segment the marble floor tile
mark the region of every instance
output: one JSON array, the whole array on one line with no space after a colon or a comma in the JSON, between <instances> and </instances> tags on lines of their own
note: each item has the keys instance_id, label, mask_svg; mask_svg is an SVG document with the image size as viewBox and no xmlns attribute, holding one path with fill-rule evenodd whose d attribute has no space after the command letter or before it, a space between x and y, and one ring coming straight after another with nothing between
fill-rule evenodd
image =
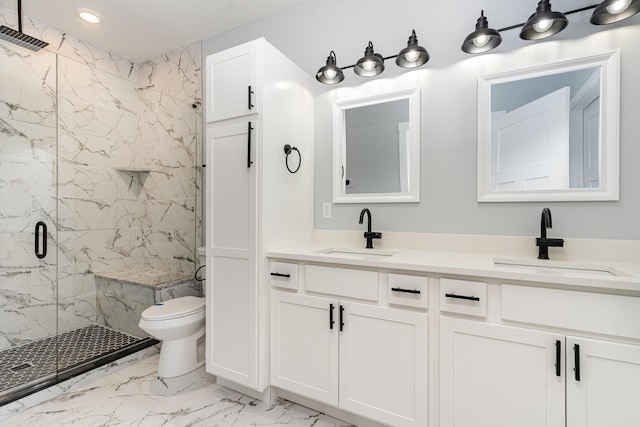
<instances>
[{"instance_id":1,"label":"marble floor tile","mask_svg":"<svg viewBox=\"0 0 640 427\"><path fill-rule=\"evenodd\" d=\"M0 422L0 427L11 426L72 426L76 427L129 426L169 426L173 427L192 426L246 427L251 426L333 427L345 426L349 424L280 398L271 404L257 400L213 383L212 376L205 373L203 368L176 379L159 380L156 375L159 355L155 355L98 380L78 390L71 391Z\"/></svg>"}]
</instances>

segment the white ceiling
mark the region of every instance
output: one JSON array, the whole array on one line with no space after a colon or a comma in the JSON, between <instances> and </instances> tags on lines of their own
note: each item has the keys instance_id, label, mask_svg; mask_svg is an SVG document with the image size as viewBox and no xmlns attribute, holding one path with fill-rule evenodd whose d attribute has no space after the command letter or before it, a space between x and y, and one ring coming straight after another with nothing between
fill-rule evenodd
<instances>
[{"instance_id":1,"label":"white ceiling","mask_svg":"<svg viewBox=\"0 0 640 427\"><path fill-rule=\"evenodd\" d=\"M45 23L63 32L77 37L96 46L135 62L141 62L171 50L215 35L265 16L295 4L303 0L107 0L22 0L23 15ZM75 14L78 7L91 9L102 15L104 22L97 25L87 24ZM0 0L0 5L17 11L17 0Z\"/></svg>"}]
</instances>

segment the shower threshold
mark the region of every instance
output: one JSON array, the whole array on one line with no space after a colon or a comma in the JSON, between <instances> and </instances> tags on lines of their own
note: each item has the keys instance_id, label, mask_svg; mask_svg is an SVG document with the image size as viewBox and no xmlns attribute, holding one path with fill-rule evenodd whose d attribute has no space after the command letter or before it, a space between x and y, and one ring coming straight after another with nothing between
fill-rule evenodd
<instances>
[{"instance_id":1,"label":"shower threshold","mask_svg":"<svg viewBox=\"0 0 640 427\"><path fill-rule=\"evenodd\" d=\"M11 402L128 355L158 343L158 341L150 338L139 338L98 325L91 325L0 352L0 406Z\"/></svg>"}]
</instances>

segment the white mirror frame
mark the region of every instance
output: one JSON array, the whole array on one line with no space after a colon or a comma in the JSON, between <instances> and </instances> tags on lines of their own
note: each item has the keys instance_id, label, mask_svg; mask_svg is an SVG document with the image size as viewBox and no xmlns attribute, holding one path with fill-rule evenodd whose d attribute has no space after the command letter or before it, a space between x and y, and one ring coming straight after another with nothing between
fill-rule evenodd
<instances>
[{"instance_id":1,"label":"white mirror frame","mask_svg":"<svg viewBox=\"0 0 640 427\"><path fill-rule=\"evenodd\" d=\"M402 90L382 93L372 96L343 99L333 102L333 203L415 203L420 201L420 91L418 87ZM400 100L409 99L409 179L407 192L389 193L376 193L346 194L342 170L346 153L346 145L345 112L349 109Z\"/></svg>"},{"instance_id":2,"label":"white mirror frame","mask_svg":"<svg viewBox=\"0 0 640 427\"><path fill-rule=\"evenodd\" d=\"M619 200L619 121L620 99L620 67L619 50L538 66L537 67L480 77L478 83L478 169L477 198L478 202L515 202L538 201L596 201ZM537 190L499 191L491 189L491 86L496 84L578 70L597 66L601 66L600 118L600 188L582 188Z\"/></svg>"}]
</instances>

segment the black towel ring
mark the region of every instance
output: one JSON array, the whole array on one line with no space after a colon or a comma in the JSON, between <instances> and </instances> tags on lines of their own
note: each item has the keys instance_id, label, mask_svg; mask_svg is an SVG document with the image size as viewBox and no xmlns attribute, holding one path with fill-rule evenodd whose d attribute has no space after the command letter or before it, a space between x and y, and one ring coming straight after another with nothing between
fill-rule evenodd
<instances>
[{"instance_id":1,"label":"black towel ring","mask_svg":"<svg viewBox=\"0 0 640 427\"><path fill-rule=\"evenodd\" d=\"M301 155L299 151L296 147L293 147L288 144L287 143L284 147L284 151L286 155L285 161L286 165L288 171L293 174L297 172L300 168L301 164ZM296 151L298 153L299 161L297 168L295 170L291 170L288 163L288 158L292 151Z\"/></svg>"}]
</instances>

